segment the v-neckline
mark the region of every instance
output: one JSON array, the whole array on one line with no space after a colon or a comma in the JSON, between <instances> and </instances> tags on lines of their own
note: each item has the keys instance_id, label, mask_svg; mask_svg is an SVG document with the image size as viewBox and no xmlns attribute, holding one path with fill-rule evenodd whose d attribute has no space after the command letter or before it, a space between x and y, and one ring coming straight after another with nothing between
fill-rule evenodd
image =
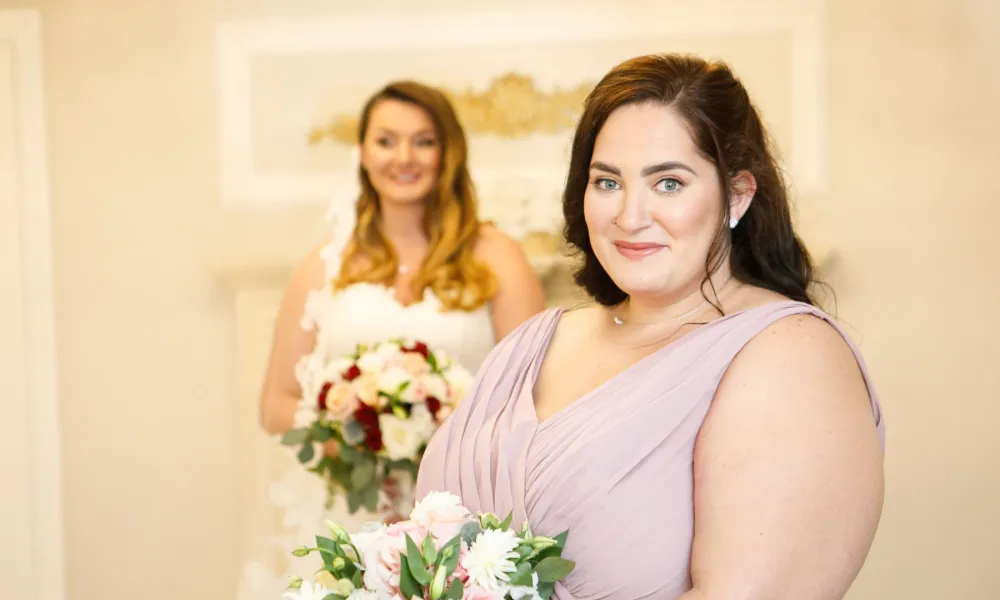
<instances>
[{"instance_id":1,"label":"v-neckline","mask_svg":"<svg viewBox=\"0 0 1000 600\"><path fill-rule=\"evenodd\" d=\"M535 399L535 390L542 365L547 357L549 348L562 317L568 311L564 308L556 308L544 333L544 338L533 355L522 396L529 402L530 413L535 429L542 430L552 422L558 420L579 405L587 401L618 382L648 362L665 354L667 350L674 350L683 342L716 324L730 320L744 314L765 308L785 304L795 304L791 299L769 303L733 312L706 323L653 351L581 395L543 420L539 419Z\"/></svg>"}]
</instances>

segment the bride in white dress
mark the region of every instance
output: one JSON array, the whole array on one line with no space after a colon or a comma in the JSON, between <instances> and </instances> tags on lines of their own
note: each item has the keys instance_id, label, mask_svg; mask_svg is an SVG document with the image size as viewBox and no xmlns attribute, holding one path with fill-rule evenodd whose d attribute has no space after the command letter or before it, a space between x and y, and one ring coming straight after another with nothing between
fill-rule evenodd
<instances>
[{"instance_id":1,"label":"bride in white dress","mask_svg":"<svg viewBox=\"0 0 1000 600\"><path fill-rule=\"evenodd\" d=\"M466 163L466 138L450 103L440 92L416 82L400 81L386 86L367 101L360 118L360 193L342 207L334 206L335 227L331 240L307 255L288 285L277 318L271 354L260 401L260 422L267 433L277 436L292 428L301 391L295 368L300 359L320 347L330 356L348 354L359 343L374 343L393 338L417 339L443 351L473 374L497 341L544 307L541 284L517 243L494 227L478 221L475 193ZM311 542L326 515L326 486L321 479L301 468L291 470L271 487L271 501L281 510L287 534L274 541L278 555L286 556L295 546ZM245 564L240 583L239 600L278 600L296 566L294 561L277 566L269 558ZM349 516L339 500L331 511L335 520L355 526L378 517L367 513Z\"/></svg>"}]
</instances>

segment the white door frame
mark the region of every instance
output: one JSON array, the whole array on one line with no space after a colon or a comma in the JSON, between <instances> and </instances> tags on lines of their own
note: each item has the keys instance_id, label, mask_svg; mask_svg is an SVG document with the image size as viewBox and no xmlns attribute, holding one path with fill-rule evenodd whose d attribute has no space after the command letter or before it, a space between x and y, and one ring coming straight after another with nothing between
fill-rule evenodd
<instances>
[{"instance_id":1,"label":"white door frame","mask_svg":"<svg viewBox=\"0 0 1000 600\"><path fill-rule=\"evenodd\" d=\"M0 446L11 453L0 457L0 474L12 480L0 483L6 489L0 504L0 530L14 534L0 546L0 563L5 595L30 600L64 600L66 596L62 511L61 442L55 333L51 235L41 40L41 20L37 10L0 11L0 59L9 63L0 67L0 120L0 127L0 221L0 274L3 287L0 344L0 412L9 421L0 427L5 434Z\"/></svg>"}]
</instances>

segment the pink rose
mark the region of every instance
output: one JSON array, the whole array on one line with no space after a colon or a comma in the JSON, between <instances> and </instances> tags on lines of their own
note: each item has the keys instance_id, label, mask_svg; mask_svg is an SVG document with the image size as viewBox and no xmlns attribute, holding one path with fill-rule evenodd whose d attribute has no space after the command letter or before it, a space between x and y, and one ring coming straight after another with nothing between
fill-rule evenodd
<instances>
[{"instance_id":1,"label":"pink rose","mask_svg":"<svg viewBox=\"0 0 1000 600\"><path fill-rule=\"evenodd\" d=\"M460 499L455 495L445 492L431 492L424 497L414 508L411 514L411 519L431 532L439 544L445 543L460 533L462 525L473 518L469 510L462 505Z\"/></svg>"},{"instance_id":2,"label":"pink rose","mask_svg":"<svg viewBox=\"0 0 1000 600\"><path fill-rule=\"evenodd\" d=\"M414 377L418 377L430 371L430 367L426 360L419 353L407 353L403 355L401 363L402 368Z\"/></svg>"},{"instance_id":3,"label":"pink rose","mask_svg":"<svg viewBox=\"0 0 1000 600\"><path fill-rule=\"evenodd\" d=\"M463 600L503 600L503 596L476 586L467 586L464 590Z\"/></svg>"},{"instance_id":4,"label":"pink rose","mask_svg":"<svg viewBox=\"0 0 1000 600\"><path fill-rule=\"evenodd\" d=\"M449 405L443 403L435 415L436 419L439 423L443 423L453 412L453 408Z\"/></svg>"},{"instance_id":5,"label":"pink rose","mask_svg":"<svg viewBox=\"0 0 1000 600\"><path fill-rule=\"evenodd\" d=\"M469 577L468 571L466 569L461 563L461 558L463 558L467 550L467 546L463 541L461 546L459 563L453 573L452 578L457 578L464 584L468 581Z\"/></svg>"},{"instance_id":6,"label":"pink rose","mask_svg":"<svg viewBox=\"0 0 1000 600\"><path fill-rule=\"evenodd\" d=\"M326 411L330 418L340 422L343 422L354 413L358 406L358 400L349 383L340 382L332 386L325 398Z\"/></svg>"},{"instance_id":7,"label":"pink rose","mask_svg":"<svg viewBox=\"0 0 1000 600\"><path fill-rule=\"evenodd\" d=\"M399 595L401 561L400 555L406 551L406 534L419 546L428 533L426 529L412 521L403 521L387 527L377 541L368 548L363 558L366 569L364 575L364 584L368 589L385 591L390 596Z\"/></svg>"},{"instance_id":8,"label":"pink rose","mask_svg":"<svg viewBox=\"0 0 1000 600\"><path fill-rule=\"evenodd\" d=\"M376 375L367 373L358 377L352 382L353 390L360 401L376 409L381 409L385 400L378 395L378 380Z\"/></svg>"}]
</instances>

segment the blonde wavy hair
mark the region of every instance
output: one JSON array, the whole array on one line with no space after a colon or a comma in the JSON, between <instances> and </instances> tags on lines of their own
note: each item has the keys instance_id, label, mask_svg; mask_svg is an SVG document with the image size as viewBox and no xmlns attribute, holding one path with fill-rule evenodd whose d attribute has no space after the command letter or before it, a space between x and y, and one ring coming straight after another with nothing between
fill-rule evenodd
<instances>
[{"instance_id":1,"label":"blonde wavy hair","mask_svg":"<svg viewBox=\"0 0 1000 600\"><path fill-rule=\"evenodd\" d=\"M371 97L363 108L359 125L359 144L364 144L372 110L380 101L392 99L410 103L426 110L435 125L441 156L438 180L425 200L423 230L429 241L429 251L410 284L414 297L419 300L429 287L439 299L445 310L474 311L490 301L496 294L496 279L489 267L474 257L474 246L480 232L477 195L467 167L467 140L452 105L442 93L428 86L412 81L398 81L389 84ZM344 268L334 283L334 289L342 289L354 283L365 282L393 286L398 269L398 258L383 230L378 196L364 168L359 167L361 193L357 205L357 224L345 251L342 265L355 264L355 268ZM363 256L369 262L360 269L352 259Z\"/></svg>"}]
</instances>

